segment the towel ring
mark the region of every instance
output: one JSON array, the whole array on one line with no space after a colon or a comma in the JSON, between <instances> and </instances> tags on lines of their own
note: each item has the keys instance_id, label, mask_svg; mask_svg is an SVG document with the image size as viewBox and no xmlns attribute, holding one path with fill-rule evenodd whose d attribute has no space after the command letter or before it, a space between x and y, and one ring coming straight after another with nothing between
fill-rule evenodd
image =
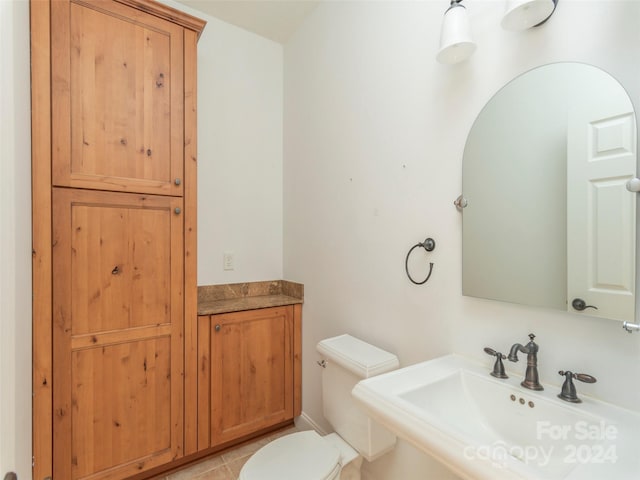
<instances>
[{"instance_id":1,"label":"towel ring","mask_svg":"<svg viewBox=\"0 0 640 480\"><path fill-rule=\"evenodd\" d=\"M414 280L411 275L409 271L408 264L409 258L414 249L420 247L424 248L428 252L432 252L435 248L435 241L431 238L427 238L424 242L418 243L412 247L408 252L405 259L405 270L407 275L411 282L417 285L421 285L426 283L429 279L433 271L434 263L432 262L429 263L430 266L428 275L424 280L419 282Z\"/></svg>"}]
</instances>

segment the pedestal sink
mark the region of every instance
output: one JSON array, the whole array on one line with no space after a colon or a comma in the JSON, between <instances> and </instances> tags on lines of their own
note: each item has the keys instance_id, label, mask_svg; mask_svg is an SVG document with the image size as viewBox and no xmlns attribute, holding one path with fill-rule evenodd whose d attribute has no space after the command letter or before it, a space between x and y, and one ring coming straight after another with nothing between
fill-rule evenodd
<instances>
[{"instance_id":1,"label":"pedestal sink","mask_svg":"<svg viewBox=\"0 0 640 480\"><path fill-rule=\"evenodd\" d=\"M521 378L497 379L489 375L490 366L456 355L449 355L361 381L353 390L353 395L369 416L418 448L441 461L463 478L471 480L523 479L538 480L640 480L640 414L581 395L584 402L572 405L557 398L560 387L547 385L543 391L531 391L520 386Z\"/></svg>"}]
</instances>

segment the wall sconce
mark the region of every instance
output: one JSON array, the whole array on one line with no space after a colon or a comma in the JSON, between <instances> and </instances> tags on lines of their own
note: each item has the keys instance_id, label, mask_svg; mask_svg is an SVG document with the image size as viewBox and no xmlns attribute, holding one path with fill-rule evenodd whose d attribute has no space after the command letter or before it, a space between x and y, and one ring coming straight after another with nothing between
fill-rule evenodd
<instances>
[{"instance_id":1,"label":"wall sconce","mask_svg":"<svg viewBox=\"0 0 640 480\"><path fill-rule=\"evenodd\" d=\"M501 26L506 30L516 31L520 30L524 30L541 25L549 19L555 10L558 0L508 0L505 14L501 22Z\"/></svg>"},{"instance_id":2,"label":"wall sconce","mask_svg":"<svg viewBox=\"0 0 640 480\"><path fill-rule=\"evenodd\" d=\"M470 26L466 9L460 2L463 0L451 0L450 6L445 12L441 31L440 44L440 48L436 58L440 63L451 64L457 63L465 60L471 56L476 48L476 44L472 41Z\"/></svg>"},{"instance_id":3,"label":"wall sconce","mask_svg":"<svg viewBox=\"0 0 640 480\"><path fill-rule=\"evenodd\" d=\"M450 6L445 12L442 25L439 50L436 58L438 62L446 64L454 64L466 60L475 52L476 45L472 39L470 25L465 6L461 5L462 0L451 0ZM500 25L507 30L524 30L544 24L553 14L559 0L507 0L505 13Z\"/></svg>"}]
</instances>

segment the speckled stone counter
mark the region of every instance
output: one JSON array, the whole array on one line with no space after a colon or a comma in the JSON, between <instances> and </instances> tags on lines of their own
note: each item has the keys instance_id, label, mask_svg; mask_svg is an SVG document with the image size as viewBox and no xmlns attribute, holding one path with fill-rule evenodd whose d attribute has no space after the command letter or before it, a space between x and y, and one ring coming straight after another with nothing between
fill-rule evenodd
<instances>
[{"instance_id":1,"label":"speckled stone counter","mask_svg":"<svg viewBox=\"0 0 640 480\"><path fill-rule=\"evenodd\" d=\"M198 315L208 315L241 311L303 303L304 293L304 285L283 280L271 281L202 286L198 286Z\"/></svg>"}]
</instances>

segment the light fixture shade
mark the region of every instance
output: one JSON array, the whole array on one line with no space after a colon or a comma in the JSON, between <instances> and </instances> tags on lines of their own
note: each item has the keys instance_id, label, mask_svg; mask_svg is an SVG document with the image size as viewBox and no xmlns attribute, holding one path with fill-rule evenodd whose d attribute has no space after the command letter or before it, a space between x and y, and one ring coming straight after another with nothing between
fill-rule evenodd
<instances>
[{"instance_id":1,"label":"light fixture shade","mask_svg":"<svg viewBox=\"0 0 640 480\"><path fill-rule=\"evenodd\" d=\"M476 45L472 39L470 26L466 10L466 8L458 3L454 3L445 13L442 26L440 41L440 49L436 58L438 62L448 64L454 64L465 60L471 56L476 49Z\"/></svg>"},{"instance_id":2,"label":"light fixture shade","mask_svg":"<svg viewBox=\"0 0 640 480\"><path fill-rule=\"evenodd\" d=\"M557 2L553 0L507 0L506 5L506 11L500 25L507 30L517 31L528 29L545 21L550 17L554 10Z\"/></svg>"}]
</instances>

